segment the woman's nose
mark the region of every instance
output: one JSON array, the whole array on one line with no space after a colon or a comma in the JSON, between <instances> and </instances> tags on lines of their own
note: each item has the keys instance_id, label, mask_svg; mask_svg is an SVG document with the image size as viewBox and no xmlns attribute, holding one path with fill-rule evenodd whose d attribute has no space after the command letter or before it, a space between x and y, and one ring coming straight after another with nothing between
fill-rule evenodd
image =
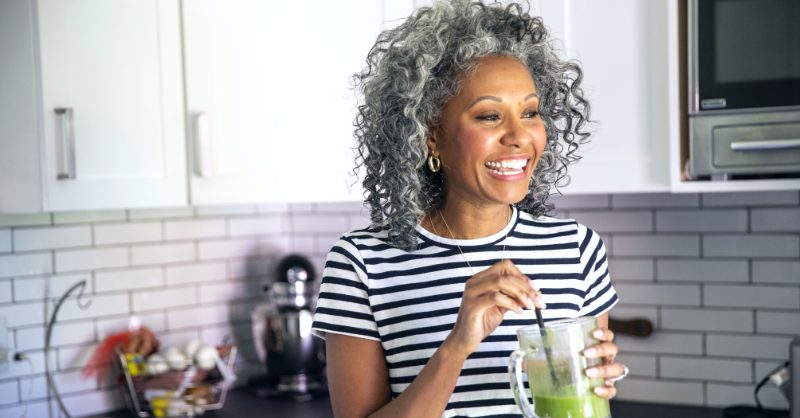
<instances>
[{"instance_id":1,"label":"woman's nose","mask_svg":"<svg viewBox=\"0 0 800 418\"><path fill-rule=\"evenodd\" d=\"M501 138L501 145L510 146L521 147L532 141L531 133L527 130L521 121L517 119L512 119L506 121L505 131Z\"/></svg>"}]
</instances>

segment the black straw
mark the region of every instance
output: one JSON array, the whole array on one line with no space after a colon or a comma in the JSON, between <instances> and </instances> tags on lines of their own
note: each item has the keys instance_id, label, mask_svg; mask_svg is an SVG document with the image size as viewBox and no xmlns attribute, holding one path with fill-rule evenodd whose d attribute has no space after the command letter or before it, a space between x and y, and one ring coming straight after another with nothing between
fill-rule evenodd
<instances>
[{"instance_id":1,"label":"black straw","mask_svg":"<svg viewBox=\"0 0 800 418\"><path fill-rule=\"evenodd\" d=\"M538 307L534 309L540 333L542 337L542 341L545 352L546 359L553 384L556 388L560 386L555 370L552 355L550 344L546 339L547 337L547 332L545 328L544 322L541 311Z\"/></svg>"}]
</instances>

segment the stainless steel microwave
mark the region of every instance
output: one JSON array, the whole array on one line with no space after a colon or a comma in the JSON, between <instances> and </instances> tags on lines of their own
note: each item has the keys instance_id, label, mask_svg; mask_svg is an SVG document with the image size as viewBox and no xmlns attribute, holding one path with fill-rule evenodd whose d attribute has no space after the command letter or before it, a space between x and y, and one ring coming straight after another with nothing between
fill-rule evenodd
<instances>
[{"instance_id":1,"label":"stainless steel microwave","mask_svg":"<svg viewBox=\"0 0 800 418\"><path fill-rule=\"evenodd\" d=\"M689 157L687 170L690 177L718 180L759 177L800 177L800 0L689 0L687 10Z\"/></svg>"}]
</instances>

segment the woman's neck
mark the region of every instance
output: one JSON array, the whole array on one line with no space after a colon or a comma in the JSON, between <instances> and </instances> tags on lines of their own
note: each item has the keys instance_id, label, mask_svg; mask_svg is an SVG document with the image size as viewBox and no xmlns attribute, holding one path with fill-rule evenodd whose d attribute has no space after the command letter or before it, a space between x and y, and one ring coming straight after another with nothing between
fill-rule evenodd
<instances>
[{"instance_id":1,"label":"woman's neck","mask_svg":"<svg viewBox=\"0 0 800 418\"><path fill-rule=\"evenodd\" d=\"M511 206L505 204L485 206L478 206L466 204L450 204L446 203L431 209L423 221L422 226L427 229L447 238L458 239L473 239L486 237L496 233L504 228L509 222L512 212Z\"/></svg>"}]
</instances>

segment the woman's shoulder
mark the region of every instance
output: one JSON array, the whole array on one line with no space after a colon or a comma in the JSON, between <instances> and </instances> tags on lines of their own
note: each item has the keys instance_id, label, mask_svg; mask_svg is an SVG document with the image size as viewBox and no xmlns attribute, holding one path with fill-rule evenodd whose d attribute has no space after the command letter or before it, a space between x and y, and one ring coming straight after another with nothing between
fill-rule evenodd
<instances>
[{"instance_id":1,"label":"woman's shoulder","mask_svg":"<svg viewBox=\"0 0 800 418\"><path fill-rule=\"evenodd\" d=\"M543 228L576 228L579 224L575 219L569 218L563 218L547 215L541 215L537 216L523 209L519 209L519 223L523 226L531 226Z\"/></svg>"},{"instance_id":2,"label":"woman's shoulder","mask_svg":"<svg viewBox=\"0 0 800 418\"><path fill-rule=\"evenodd\" d=\"M580 242L588 236L597 235L597 233L590 227L573 218L559 217L547 215L536 216L524 210L519 210L519 225L518 229L534 228L539 231L546 230L552 233L568 233L568 231L576 235Z\"/></svg>"},{"instance_id":3,"label":"woman's shoulder","mask_svg":"<svg viewBox=\"0 0 800 418\"><path fill-rule=\"evenodd\" d=\"M332 250L345 250L351 253L356 254L366 249L379 249L389 245L388 232L387 228L378 228L370 226L349 231L342 234L334 244Z\"/></svg>"},{"instance_id":4,"label":"woman's shoulder","mask_svg":"<svg viewBox=\"0 0 800 418\"><path fill-rule=\"evenodd\" d=\"M356 229L343 233L339 239L342 240L354 243L368 243L374 241L386 241L388 238L388 229L384 228L368 226L363 228Z\"/></svg>"}]
</instances>

